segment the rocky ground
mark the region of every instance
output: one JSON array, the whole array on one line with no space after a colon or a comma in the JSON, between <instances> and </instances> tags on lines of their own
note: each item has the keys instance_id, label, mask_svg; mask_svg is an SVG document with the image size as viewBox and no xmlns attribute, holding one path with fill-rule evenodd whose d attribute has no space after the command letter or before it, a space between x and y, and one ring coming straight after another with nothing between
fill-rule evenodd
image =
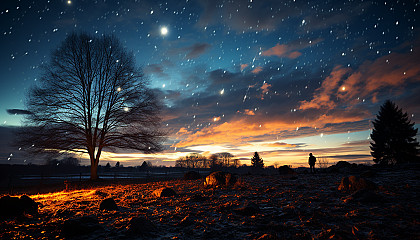
<instances>
[{"instance_id":1,"label":"rocky ground","mask_svg":"<svg viewBox=\"0 0 420 240\"><path fill-rule=\"evenodd\" d=\"M348 172L342 173L329 173L259 176L255 175L241 176L239 182L232 186L211 188L203 188L203 179L195 180L175 180L138 184L112 185L29 196L39 204L38 214L26 214L16 217L0 217L0 239L43 239L65 238L90 239L278 239L420 239L419 170L401 169L403 170L381 170L368 172L363 175L368 182L373 182L375 187L360 190L338 190L342 178L357 174ZM99 204L106 198L114 198L117 208L110 199L105 205ZM164 187L171 188L176 194L170 191L155 191ZM171 197L158 197L159 193L165 193Z\"/></svg>"}]
</instances>

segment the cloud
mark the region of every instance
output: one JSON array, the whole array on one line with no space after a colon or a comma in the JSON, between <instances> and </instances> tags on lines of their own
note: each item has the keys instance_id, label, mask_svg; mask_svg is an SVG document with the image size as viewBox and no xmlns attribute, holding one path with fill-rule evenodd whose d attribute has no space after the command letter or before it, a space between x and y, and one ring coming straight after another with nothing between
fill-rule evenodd
<instances>
[{"instance_id":1,"label":"cloud","mask_svg":"<svg viewBox=\"0 0 420 240\"><path fill-rule=\"evenodd\" d=\"M221 124L208 126L198 130L189 130L182 128L178 133L180 141L172 146L178 147L189 147L191 146L219 144L223 145L228 144L236 146L240 146L249 142L258 141L266 141L280 136L283 139L317 135L319 131L326 133L334 133L347 131L347 129L352 129L348 123L356 123L360 122L361 127L356 130L363 130L368 128L368 121L363 117L354 115L354 112L350 113L338 113L334 115L322 115L319 117L297 123L289 115L285 114L280 118L276 116L272 117L263 118L263 115L259 115L257 119L243 117L234 118Z\"/></svg>"},{"instance_id":2,"label":"cloud","mask_svg":"<svg viewBox=\"0 0 420 240\"><path fill-rule=\"evenodd\" d=\"M242 71L250 65L248 64L241 64L240 67L241 71Z\"/></svg>"},{"instance_id":3,"label":"cloud","mask_svg":"<svg viewBox=\"0 0 420 240\"><path fill-rule=\"evenodd\" d=\"M264 98L264 94L265 96L269 91L269 89L272 85L265 82L264 82L260 89L261 89L262 93L261 94L261 100L265 99Z\"/></svg>"},{"instance_id":4,"label":"cloud","mask_svg":"<svg viewBox=\"0 0 420 240\"><path fill-rule=\"evenodd\" d=\"M185 58L188 59L192 59L197 58L206 52L211 46L210 44L204 43L197 43L193 45L185 48L183 49L187 52Z\"/></svg>"},{"instance_id":5,"label":"cloud","mask_svg":"<svg viewBox=\"0 0 420 240\"><path fill-rule=\"evenodd\" d=\"M144 72L147 74L154 74L160 77L161 77L165 78L169 76L168 74L164 73L163 66L160 64L149 64L144 67Z\"/></svg>"},{"instance_id":6,"label":"cloud","mask_svg":"<svg viewBox=\"0 0 420 240\"><path fill-rule=\"evenodd\" d=\"M302 53L298 51L316 44L324 40L320 39L316 39L314 40L309 41L301 42L303 41L298 41L292 42L288 44L276 44L276 46L262 52L261 56L272 56L283 57L287 58L294 59L300 56L301 56Z\"/></svg>"},{"instance_id":7,"label":"cloud","mask_svg":"<svg viewBox=\"0 0 420 240\"><path fill-rule=\"evenodd\" d=\"M245 115L250 115L251 116L255 115L255 112L253 110L249 109L245 109L244 112Z\"/></svg>"},{"instance_id":8,"label":"cloud","mask_svg":"<svg viewBox=\"0 0 420 240\"><path fill-rule=\"evenodd\" d=\"M6 110L8 114L15 115L29 115L33 113L27 110L19 109L8 109Z\"/></svg>"},{"instance_id":9,"label":"cloud","mask_svg":"<svg viewBox=\"0 0 420 240\"><path fill-rule=\"evenodd\" d=\"M283 142L273 142L275 143L270 143L264 144L264 146L271 147L275 147L290 148L294 148L300 146L296 144L290 144Z\"/></svg>"},{"instance_id":10,"label":"cloud","mask_svg":"<svg viewBox=\"0 0 420 240\"><path fill-rule=\"evenodd\" d=\"M300 110L315 109L332 109L336 107L337 103L334 101L335 95L339 90L339 87L343 84L341 84L344 80L346 75L350 72L350 69L341 67L342 66L338 66L333 69L331 73L322 83L321 87L315 90L314 96L311 101L305 101L307 100L301 102L299 108Z\"/></svg>"},{"instance_id":11,"label":"cloud","mask_svg":"<svg viewBox=\"0 0 420 240\"><path fill-rule=\"evenodd\" d=\"M251 71L251 72L255 74L257 74L263 70L264 69L260 66L259 66L255 68Z\"/></svg>"},{"instance_id":12,"label":"cloud","mask_svg":"<svg viewBox=\"0 0 420 240\"><path fill-rule=\"evenodd\" d=\"M420 55L416 52L410 52L408 53L392 53L379 58L374 61L366 61L356 70L340 66L336 66L318 89L316 89L313 95L312 100L308 101L301 101L299 109L303 110L312 109L334 109L337 105L348 106L353 106L359 103L364 99L369 99L374 103L378 101L378 97L385 97L389 98L390 94L395 95L401 94L401 90L409 84L420 82Z\"/></svg>"}]
</instances>

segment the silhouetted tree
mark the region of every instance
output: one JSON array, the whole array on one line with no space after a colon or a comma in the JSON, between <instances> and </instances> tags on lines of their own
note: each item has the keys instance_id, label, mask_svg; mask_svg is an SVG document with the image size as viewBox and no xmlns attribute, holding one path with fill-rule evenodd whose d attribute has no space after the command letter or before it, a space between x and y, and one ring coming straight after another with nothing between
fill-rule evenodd
<instances>
[{"instance_id":1,"label":"silhouetted tree","mask_svg":"<svg viewBox=\"0 0 420 240\"><path fill-rule=\"evenodd\" d=\"M219 165L218 160L218 155L216 154L212 154L211 156L210 154L209 161L209 167L212 168L213 168Z\"/></svg>"},{"instance_id":2,"label":"silhouetted tree","mask_svg":"<svg viewBox=\"0 0 420 240\"><path fill-rule=\"evenodd\" d=\"M402 109L398 108L392 101L388 100L381 107L376 119L372 122L374 127L371 136L372 141L370 147L372 151L371 154L375 163L386 164L395 164L408 162L419 161L419 149L418 151L419 144L415 138L418 130L414 128L414 121L412 124L408 117L407 113L403 113Z\"/></svg>"},{"instance_id":3,"label":"silhouetted tree","mask_svg":"<svg viewBox=\"0 0 420 240\"><path fill-rule=\"evenodd\" d=\"M111 167L110 163L108 162L105 166L106 169L110 169Z\"/></svg>"},{"instance_id":4,"label":"silhouetted tree","mask_svg":"<svg viewBox=\"0 0 420 240\"><path fill-rule=\"evenodd\" d=\"M263 168L264 166L263 159L259 156L258 152L255 152L253 158L252 156L251 162L252 166L256 168Z\"/></svg>"},{"instance_id":5,"label":"silhouetted tree","mask_svg":"<svg viewBox=\"0 0 420 240\"><path fill-rule=\"evenodd\" d=\"M28 100L27 109L31 114L27 114L28 126L21 135L20 144L24 146L32 146L31 149L38 152L52 151L61 152L80 152L87 153L90 159L91 167L91 179L98 179L97 169L101 154L104 150L127 149L138 150L145 153L152 153L162 149L161 144L163 133L158 130L160 124L159 111L159 106L155 96L147 86L148 82L142 73L140 69L136 68L133 55L124 48L115 36L96 36L73 33L68 36L57 50L53 53L49 64L43 68L43 74L37 85L30 90Z\"/></svg>"},{"instance_id":6,"label":"silhouetted tree","mask_svg":"<svg viewBox=\"0 0 420 240\"><path fill-rule=\"evenodd\" d=\"M176 160L175 167L198 168L205 167L207 167L207 158L200 154L196 153L191 153L184 157L181 157Z\"/></svg>"},{"instance_id":7,"label":"silhouetted tree","mask_svg":"<svg viewBox=\"0 0 420 240\"><path fill-rule=\"evenodd\" d=\"M231 163L231 159L235 156L228 152L221 152L223 153L218 153L218 158L220 162L221 162L223 166L229 167Z\"/></svg>"},{"instance_id":8,"label":"silhouetted tree","mask_svg":"<svg viewBox=\"0 0 420 240\"><path fill-rule=\"evenodd\" d=\"M140 168L145 169L149 167L148 163L145 161L143 161L142 166L141 164Z\"/></svg>"},{"instance_id":9,"label":"silhouetted tree","mask_svg":"<svg viewBox=\"0 0 420 240\"><path fill-rule=\"evenodd\" d=\"M118 160L115 165L116 168L120 167L120 162Z\"/></svg>"}]
</instances>

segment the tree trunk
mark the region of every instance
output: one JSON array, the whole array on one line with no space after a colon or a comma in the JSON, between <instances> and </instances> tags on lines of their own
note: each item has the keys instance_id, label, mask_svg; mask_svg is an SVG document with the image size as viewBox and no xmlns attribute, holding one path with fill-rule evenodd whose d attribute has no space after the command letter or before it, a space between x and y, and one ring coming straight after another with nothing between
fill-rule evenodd
<instances>
[{"instance_id":1,"label":"tree trunk","mask_svg":"<svg viewBox=\"0 0 420 240\"><path fill-rule=\"evenodd\" d=\"M91 161L91 173L90 179L92 180L96 180L99 179L97 171L98 169L98 163L97 165L96 161L92 161L94 162Z\"/></svg>"}]
</instances>

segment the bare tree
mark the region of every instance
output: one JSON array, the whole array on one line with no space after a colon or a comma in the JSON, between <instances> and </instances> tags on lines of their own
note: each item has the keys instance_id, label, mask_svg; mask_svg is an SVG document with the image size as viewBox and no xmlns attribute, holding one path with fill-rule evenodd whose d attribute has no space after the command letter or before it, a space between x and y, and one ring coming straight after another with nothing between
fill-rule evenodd
<instances>
[{"instance_id":1,"label":"bare tree","mask_svg":"<svg viewBox=\"0 0 420 240\"><path fill-rule=\"evenodd\" d=\"M218 157L221 161L224 166L229 167L231 164L231 159L235 156L228 152L221 152L223 153L218 153Z\"/></svg>"},{"instance_id":2,"label":"bare tree","mask_svg":"<svg viewBox=\"0 0 420 240\"><path fill-rule=\"evenodd\" d=\"M160 125L159 106L155 96L147 86L148 82L142 73L140 69L136 68L133 54L127 52L115 36L107 36L97 37L82 33L73 33L67 37L61 45L52 55L51 62L44 67L42 77L36 86L30 90L27 104L27 108L31 113L27 118L27 127L21 139L21 143L30 144L32 149L39 152L51 151L60 152L83 152L89 155L91 166L91 179L98 179L97 169L102 151L106 150L127 149L138 150L145 153L151 153L161 150L161 143L164 134L157 129Z\"/></svg>"}]
</instances>

